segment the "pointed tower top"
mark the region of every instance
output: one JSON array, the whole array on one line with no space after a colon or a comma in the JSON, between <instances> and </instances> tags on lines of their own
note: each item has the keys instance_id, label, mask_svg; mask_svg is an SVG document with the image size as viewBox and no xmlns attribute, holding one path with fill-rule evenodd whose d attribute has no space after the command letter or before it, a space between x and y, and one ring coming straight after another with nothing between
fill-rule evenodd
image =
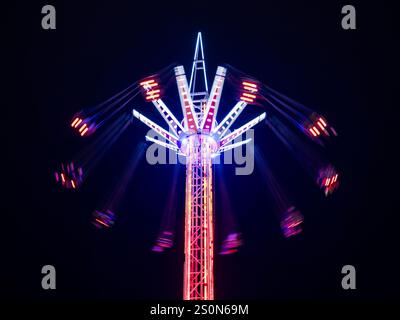
<instances>
[{"instance_id":1,"label":"pointed tower top","mask_svg":"<svg viewBox=\"0 0 400 320\"><path fill-rule=\"evenodd\" d=\"M201 108L201 104L208 100L208 87L206 71L203 46L202 39L202 33L198 31L196 45L194 55L192 69L189 86L189 90L192 97L193 103L196 107Z\"/></svg>"}]
</instances>

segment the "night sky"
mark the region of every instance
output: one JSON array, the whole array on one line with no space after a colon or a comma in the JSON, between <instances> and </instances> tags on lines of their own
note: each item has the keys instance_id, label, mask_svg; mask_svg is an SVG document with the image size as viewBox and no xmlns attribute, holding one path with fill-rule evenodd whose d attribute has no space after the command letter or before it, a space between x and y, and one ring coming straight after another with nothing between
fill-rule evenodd
<instances>
[{"instance_id":1,"label":"night sky","mask_svg":"<svg viewBox=\"0 0 400 320\"><path fill-rule=\"evenodd\" d=\"M91 213L102 204L112 190L137 144L143 141L148 128L135 120L93 171L78 193L57 186L52 175L61 162L70 159L89 142L73 135L68 125L74 113L86 106L99 103L136 81L174 62L184 65L188 74L191 67L196 34L202 32L210 86L217 66L228 63L326 116L340 134L325 152L342 174L341 186L333 195L327 198L265 125L255 127L255 142L292 201L304 214L304 232L297 237L286 239L282 236L272 198L258 166L250 176L235 176L233 166L216 167L216 247L222 242L220 213L226 206L219 200L218 179L223 178L229 193L231 208L238 221L245 244L237 255L215 257L216 297L222 299L333 299L394 298L398 293L396 226L394 220L397 184L393 183L396 167L387 150L397 147L389 141L394 138L394 129L390 124L395 82L391 82L394 35L391 13L385 1L370 4L339 1L264 1L233 4L190 2L179 4L131 1L56 2L52 1L26 1L13 5L5 11L5 77L7 81L3 102L6 118L3 124L6 140L3 192L2 255L3 280L0 291L4 297L49 299L72 298L181 299L183 256L184 166L179 166L177 206L176 244L168 253L156 254L150 250L158 233L174 171L174 165L150 166L145 160L141 161L121 201L115 226L107 231L96 230L91 223ZM41 27L41 7L46 4L54 4L57 11L57 30L44 31ZM357 12L357 30L342 30L341 25L341 7L346 4L355 4ZM45 291L41 287L41 267L47 264L55 265L57 272L57 289ZM341 289L341 267L347 264L354 265L357 271L357 290ZM131 104L151 118L158 119L156 109L139 97ZM262 111L261 107L250 107L238 121L238 125ZM220 109L219 120L233 105L223 103Z\"/></svg>"}]
</instances>

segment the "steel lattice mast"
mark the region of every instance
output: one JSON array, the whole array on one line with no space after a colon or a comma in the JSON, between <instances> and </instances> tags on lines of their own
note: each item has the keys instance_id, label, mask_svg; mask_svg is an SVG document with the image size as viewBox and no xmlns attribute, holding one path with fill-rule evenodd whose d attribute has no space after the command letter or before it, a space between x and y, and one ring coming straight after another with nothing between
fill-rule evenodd
<instances>
[{"instance_id":1,"label":"steel lattice mast","mask_svg":"<svg viewBox=\"0 0 400 320\"><path fill-rule=\"evenodd\" d=\"M189 86L183 65L174 68L183 115L182 125L161 99L157 81L153 79L148 79L140 83L146 93L146 100L151 101L169 125L170 133L134 109L133 115L159 134L166 142L147 137L147 139L162 146L173 150L186 157L185 225L185 250L183 299L188 300L214 300L214 238L213 185L212 158L220 153L239 146L250 141L250 139L232 144L233 140L260 122L265 118L265 112L229 134L228 130L248 103L252 103L256 97L257 85L251 82L242 82L242 94L239 101L222 121L217 126L216 117L227 70L223 67L218 67L210 93L208 89L202 40L201 33L198 33L191 76Z\"/></svg>"}]
</instances>

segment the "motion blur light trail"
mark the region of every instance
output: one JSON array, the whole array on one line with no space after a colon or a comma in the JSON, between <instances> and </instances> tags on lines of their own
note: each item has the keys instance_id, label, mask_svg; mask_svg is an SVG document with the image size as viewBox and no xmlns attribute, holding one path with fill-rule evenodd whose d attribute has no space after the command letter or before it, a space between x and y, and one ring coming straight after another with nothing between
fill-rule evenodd
<instances>
[{"instance_id":1,"label":"motion blur light trail","mask_svg":"<svg viewBox=\"0 0 400 320\"><path fill-rule=\"evenodd\" d=\"M301 211L296 210L294 206L292 206L287 210L283 213L281 221L281 227L283 234L286 238L296 235L302 232L302 230L301 225L303 221L303 217L300 212Z\"/></svg>"},{"instance_id":2,"label":"motion blur light trail","mask_svg":"<svg viewBox=\"0 0 400 320\"><path fill-rule=\"evenodd\" d=\"M101 211L95 210L93 213L93 219L92 223L96 228L101 229L109 228L114 225L115 219L115 213L110 210Z\"/></svg>"}]
</instances>

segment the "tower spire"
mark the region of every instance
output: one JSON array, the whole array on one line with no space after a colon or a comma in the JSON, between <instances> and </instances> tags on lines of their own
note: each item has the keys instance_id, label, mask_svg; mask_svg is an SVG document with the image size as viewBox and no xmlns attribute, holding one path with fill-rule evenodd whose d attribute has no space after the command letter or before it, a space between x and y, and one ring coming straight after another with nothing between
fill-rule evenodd
<instances>
[{"instance_id":1,"label":"tower spire","mask_svg":"<svg viewBox=\"0 0 400 320\"><path fill-rule=\"evenodd\" d=\"M202 40L202 36L201 32L198 32L192 67L192 69L189 86L189 91L191 95L193 102L194 106L201 110L201 106L207 101L208 97L208 86L207 79L205 62L203 45Z\"/></svg>"}]
</instances>

